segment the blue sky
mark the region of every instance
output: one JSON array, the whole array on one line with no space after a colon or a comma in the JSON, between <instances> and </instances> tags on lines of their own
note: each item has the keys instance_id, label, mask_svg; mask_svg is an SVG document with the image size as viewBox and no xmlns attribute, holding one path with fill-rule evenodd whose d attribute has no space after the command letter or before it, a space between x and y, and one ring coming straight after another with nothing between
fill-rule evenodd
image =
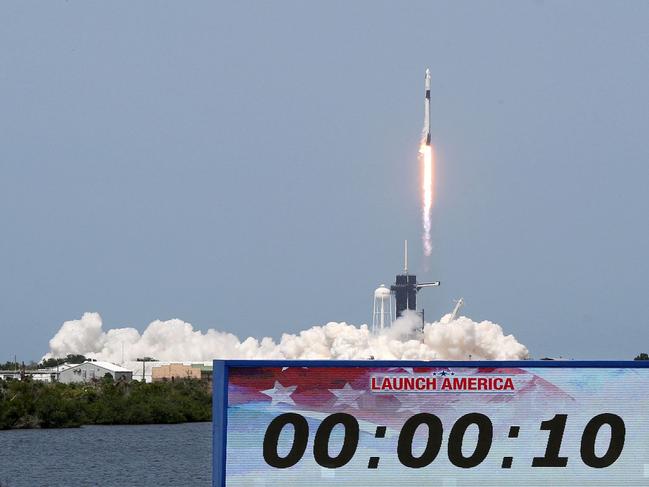
<instances>
[{"instance_id":1,"label":"blue sky","mask_svg":"<svg viewBox=\"0 0 649 487\"><path fill-rule=\"evenodd\" d=\"M411 267L423 279L441 279L442 287L419 294L429 319L451 311L454 298L464 297L467 316L495 321L529 347L534 357L629 358L649 348L647 284L649 123L649 3L640 1L346 2L107 2L4 2L0 7L0 358L39 359L62 322L88 311L100 311L106 328L127 325L142 329L153 319L181 318L204 330L212 326L242 336L277 336L329 321L364 323L370 320L372 290L381 282L389 284L401 267L403 239L411 240ZM433 221L433 255L426 273L421 251L417 153L422 117L423 72L432 70L432 130L437 153L437 177Z\"/></svg>"}]
</instances>

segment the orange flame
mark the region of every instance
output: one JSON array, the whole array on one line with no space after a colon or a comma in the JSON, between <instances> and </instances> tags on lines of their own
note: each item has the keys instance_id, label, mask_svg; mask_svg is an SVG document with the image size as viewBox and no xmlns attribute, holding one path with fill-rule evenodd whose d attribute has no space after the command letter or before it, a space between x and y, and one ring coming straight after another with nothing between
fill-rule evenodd
<instances>
[{"instance_id":1,"label":"orange flame","mask_svg":"<svg viewBox=\"0 0 649 487\"><path fill-rule=\"evenodd\" d=\"M423 168L422 181L423 198L422 205L422 215L423 233L422 238L425 256L430 256L432 252L431 223L431 216L433 200L434 164L434 158L432 146L424 144L420 146L419 152L421 155Z\"/></svg>"}]
</instances>

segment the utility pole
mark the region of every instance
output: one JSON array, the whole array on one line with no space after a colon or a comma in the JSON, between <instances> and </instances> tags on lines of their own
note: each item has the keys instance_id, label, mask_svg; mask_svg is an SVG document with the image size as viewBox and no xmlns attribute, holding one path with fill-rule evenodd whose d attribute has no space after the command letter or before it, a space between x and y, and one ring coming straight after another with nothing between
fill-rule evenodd
<instances>
[{"instance_id":1,"label":"utility pole","mask_svg":"<svg viewBox=\"0 0 649 487\"><path fill-rule=\"evenodd\" d=\"M145 383L145 371L146 363L149 362L153 362L158 361L154 358L150 357L145 357L141 358L137 358L136 361L141 362L142 362L142 382Z\"/></svg>"}]
</instances>

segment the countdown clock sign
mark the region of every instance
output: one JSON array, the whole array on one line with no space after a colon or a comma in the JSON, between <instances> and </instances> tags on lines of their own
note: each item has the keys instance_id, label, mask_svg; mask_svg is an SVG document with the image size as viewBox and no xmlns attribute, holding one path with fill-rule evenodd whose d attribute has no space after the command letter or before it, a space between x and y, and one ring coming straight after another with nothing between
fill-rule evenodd
<instances>
[{"instance_id":1,"label":"countdown clock sign","mask_svg":"<svg viewBox=\"0 0 649 487\"><path fill-rule=\"evenodd\" d=\"M637 362L514 361L504 362L310 361L214 361L213 487L422 486L649 486L649 363Z\"/></svg>"}]
</instances>

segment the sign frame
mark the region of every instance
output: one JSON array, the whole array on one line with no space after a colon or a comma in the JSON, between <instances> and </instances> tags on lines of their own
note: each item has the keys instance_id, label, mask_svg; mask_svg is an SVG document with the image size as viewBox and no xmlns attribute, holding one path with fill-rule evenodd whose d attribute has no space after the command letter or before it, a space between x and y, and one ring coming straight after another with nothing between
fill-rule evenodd
<instances>
[{"instance_id":1,"label":"sign frame","mask_svg":"<svg viewBox=\"0 0 649 487\"><path fill-rule=\"evenodd\" d=\"M312 367L316 368L337 367L365 367L378 368L401 367L438 367L531 368L649 368L649 361L635 360L618 361L610 360L587 361L583 360L555 360L461 361L437 360L429 361L407 360L285 360L213 360L213 410L212 429L213 433L212 444L213 450L212 459L212 487L226 487L227 418L228 404L228 380L230 368L259 367Z\"/></svg>"}]
</instances>

